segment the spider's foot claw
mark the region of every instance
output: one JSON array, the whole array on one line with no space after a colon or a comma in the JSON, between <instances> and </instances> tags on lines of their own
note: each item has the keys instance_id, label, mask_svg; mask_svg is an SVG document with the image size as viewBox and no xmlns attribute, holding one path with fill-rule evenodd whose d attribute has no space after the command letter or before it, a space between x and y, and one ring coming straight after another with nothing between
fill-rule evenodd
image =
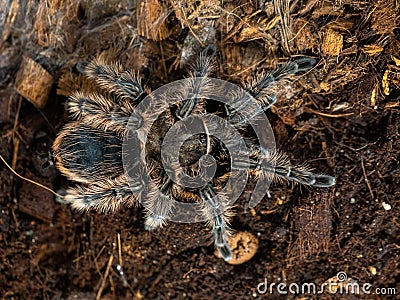
<instances>
[{"instance_id":1,"label":"spider's foot claw","mask_svg":"<svg viewBox=\"0 0 400 300\"><path fill-rule=\"evenodd\" d=\"M303 57L295 60L294 61L297 65L297 72L302 72L307 71L316 65L317 62L316 59L307 57Z\"/></svg>"},{"instance_id":2,"label":"spider's foot claw","mask_svg":"<svg viewBox=\"0 0 400 300\"><path fill-rule=\"evenodd\" d=\"M150 225L145 225L144 229L145 227L145 230L150 231L152 231L156 229L156 227L148 226Z\"/></svg>"},{"instance_id":3,"label":"spider's foot claw","mask_svg":"<svg viewBox=\"0 0 400 300\"><path fill-rule=\"evenodd\" d=\"M166 222L166 220L164 217L153 214L146 218L145 225L145 229L149 231L152 231L156 229L164 226Z\"/></svg>"},{"instance_id":4,"label":"spider's foot claw","mask_svg":"<svg viewBox=\"0 0 400 300\"><path fill-rule=\"evenodd\" d=\"M57 194L55 198L55 201L62 204L69 204L70 202L64 199L67 194L67 193L66 189L62 188L63 189L58 189L56 192ZM61 196L63 197L60 197Z\"/></svg>"},{"instance_id":5,"label":"spider's foot claw","mask_svg":"<svg viewBox=\"0 0 400 300\"><path fill-rule=\"evenodd\" d=\"M228 244L225 243L225 244L217 246L216 247L218 251L222 258L226 261L230 261L232 258L232 252Z\"/></svg>"}]
</instances>

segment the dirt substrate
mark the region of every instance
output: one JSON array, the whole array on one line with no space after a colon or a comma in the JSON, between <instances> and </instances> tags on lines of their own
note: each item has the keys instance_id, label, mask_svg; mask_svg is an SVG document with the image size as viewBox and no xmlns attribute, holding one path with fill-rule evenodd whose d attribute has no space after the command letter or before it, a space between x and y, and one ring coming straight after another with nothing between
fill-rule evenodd
<instances>
[{"instance_id":1,"label":"dirt substrate","mask_svg":"<svg viewBox=\"0 0 400 300\"><path fill-rule=\"evenodd\" d=\"M210 232L204 224L169 224L163 230L152 232L144 230L143 210L139 207L127 208L113 215L95 213L81 214L58 202L50 192L17 177L2 163L0 170L0 296L5 299L238 299L263 298L264 282L274 283L272 299L310 299L318 297L307 293L280 295L276 287L279 283L298 284L313 283L319 286L347 273L342 285L371 283L370 294L355 295L324 292L323 299L395 299L374 293L400 291L400 173L399 169L400 139L400 55L398 0L348 1L294 0L288 5L286 1L186 1L118 1L60 0L34 1L0 0L0 154L21 175L55 190L71 185L48 161L49 152L56 134L68 120L64 105L67 95L82 86L92 87L79 73L79 64L101 53L139 72L147 87L152 90L182 77L194 54L209 43L216 44L218 61L214 76L237 83L263 71L268 72L287 60L301 56L315 57L318 62L313 69L280 90L277 102L268 113L278 146L296 163L306 161L317 170L336 177L337 183L332 189L311 189L289 184L273 184L268 197L254 209L245 209L246 193L238 200L232 228L252 233L258 239L258 251L249 262L231 266L215 255Z\"/></svg>"}]
</instances>

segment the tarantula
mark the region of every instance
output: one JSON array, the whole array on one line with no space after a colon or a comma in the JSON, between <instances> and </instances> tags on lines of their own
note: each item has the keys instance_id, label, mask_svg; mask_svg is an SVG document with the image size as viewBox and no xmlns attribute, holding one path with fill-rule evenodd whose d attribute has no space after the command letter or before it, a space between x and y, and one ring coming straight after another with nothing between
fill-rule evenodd
<instances>
[{"instance_id":1,"label":"tarantula","mask_svg":"<svg viewBox=\"0 0 400 300\"><path fill-rule=\"evenodd\" d=\"M226 261L231 259L232 253L227 241L230 234L229 219L232 215L232 202L223 190L229 180L241 172L256 180L285 180L315 187L329 187L335 184L335 179L331 176L313 173L305 164L291 165L286 155L264 147L252 139L249 124L277 101L274 92L277 82L291 75L309 70L316 62L310 58L301 58L290 62L271 73L259 74L244 85L242 94L218 91L227 95L233 100L222 104L207 96L214 88L209 87L215 51L215 46L209 46L198 55L185 81L179 85L180 89L172 102L164 98L158 106L148 102L144 109L137 109L145 99L153 96L141 84L137 76L126 70L118 63L107 64L100 56L84 66L83 73L97 84L98 90L92 93L76 91L65 104L72 118L59 133L53 145L53 156L60 172L77 185L66 190L65 200L78 210L94 209L104 212L114 212L123 205L129 206L140 201L146 210L145 229L152 230L161 227L175 214L176 203L196 203L200 220L206 221L212 230L215 247ZM215 134L219 125L213 127L203 119L205 115L223 119L244 136L244 144L239 144L233 134L223 140ZM171 130L176 139L164 148L168 148L167 154L163 156L163 143ZM191 127L203 129L188 136L178 132ZM189 186L182 184L183 179L200 178L200 182ZM212 179L204 170L211 166L214 171ZM234 157L230 151L234 147L238 148L239 156ZM129 143L129 156L123 146L126 139ZM128 155L129 166L123 165L124 156ZM149 132L145 137L139 131L144 128ZM181 125L182 119L190 122Z\"/></svg>"}]
</instances>

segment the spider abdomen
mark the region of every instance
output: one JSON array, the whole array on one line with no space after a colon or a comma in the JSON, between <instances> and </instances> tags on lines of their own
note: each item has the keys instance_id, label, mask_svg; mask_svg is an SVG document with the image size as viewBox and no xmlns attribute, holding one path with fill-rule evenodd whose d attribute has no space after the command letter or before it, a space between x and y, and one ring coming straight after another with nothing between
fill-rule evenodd
<instances>
[{"instance_id":1,"label":"spider abdomen","mask_svg":"<svg viewBox=\"0 0 400 300\"><path fill-rule=\"evenodd\" d=\"M94 182L99 178L113 178L123 173L122 154L122 140L112 132L101 131L92 127L74 122L76 124L66 126L62 132L57 138L53 147L54 155L57 165L63 174L72 180L87 183Z\"/></svg>"}]
</instances>

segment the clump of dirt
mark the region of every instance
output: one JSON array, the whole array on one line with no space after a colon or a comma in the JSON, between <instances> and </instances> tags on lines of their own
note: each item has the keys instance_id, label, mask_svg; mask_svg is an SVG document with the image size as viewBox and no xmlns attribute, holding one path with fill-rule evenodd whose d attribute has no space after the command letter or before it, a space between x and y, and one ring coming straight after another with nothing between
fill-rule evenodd
<instances>
[{"instance_id":1,"label":"clump of dirt","mask_svg":"<svg viewBox=\"0 0 400 300\"><path fill-rule=\"evenodd\" d=\"M232 223L237 230L251 233L258 238L258 251L252 259L240 265L231 265L216 257L208 229L202 224L169 224L164 230L149 232L144 230L143 213L140 207L125 209L113 215L81 214L56 201L52 193L17 177L1 161L0 178L0 294L6 299L198 299L263 297L259 283L314 283L319 286L335 277L345 283L372 284L371 294L384 287L389 294L394 288L400 294L400 218L400 171L398 158L400 154L400 72L399 3L393 0L353 1L195 1L155 0L137 2L137 6L130 1L68 1L52 0L40 1L0 1L0 154L19 174L55 190L68 186L67 180L58 174L50 159L50 149L56 134L67 120L64 110L65 99L73 91L88 84L79 72L79 65L100 53L138 72L149 90L180 78L196 53L212 42L218 48L216 77L238 83L257 73L271 71L283 62L299 56L315 57L319 62L312 70L278 92L278 101L268 113L278 144L294 162L308 161L316 169L336 177L337 184L330 190L312 190L284 184L272 185L269 196L253 210L245 207L245 195L239 200ZM289 294L287 298L317 297L309 294ZM339 297L326 291L324 295L327 299ZM364 293L356 297L369 299L373 296ZM273 288L274 297L279 297L278 289Z\"/></svg>"}]
</instances>

